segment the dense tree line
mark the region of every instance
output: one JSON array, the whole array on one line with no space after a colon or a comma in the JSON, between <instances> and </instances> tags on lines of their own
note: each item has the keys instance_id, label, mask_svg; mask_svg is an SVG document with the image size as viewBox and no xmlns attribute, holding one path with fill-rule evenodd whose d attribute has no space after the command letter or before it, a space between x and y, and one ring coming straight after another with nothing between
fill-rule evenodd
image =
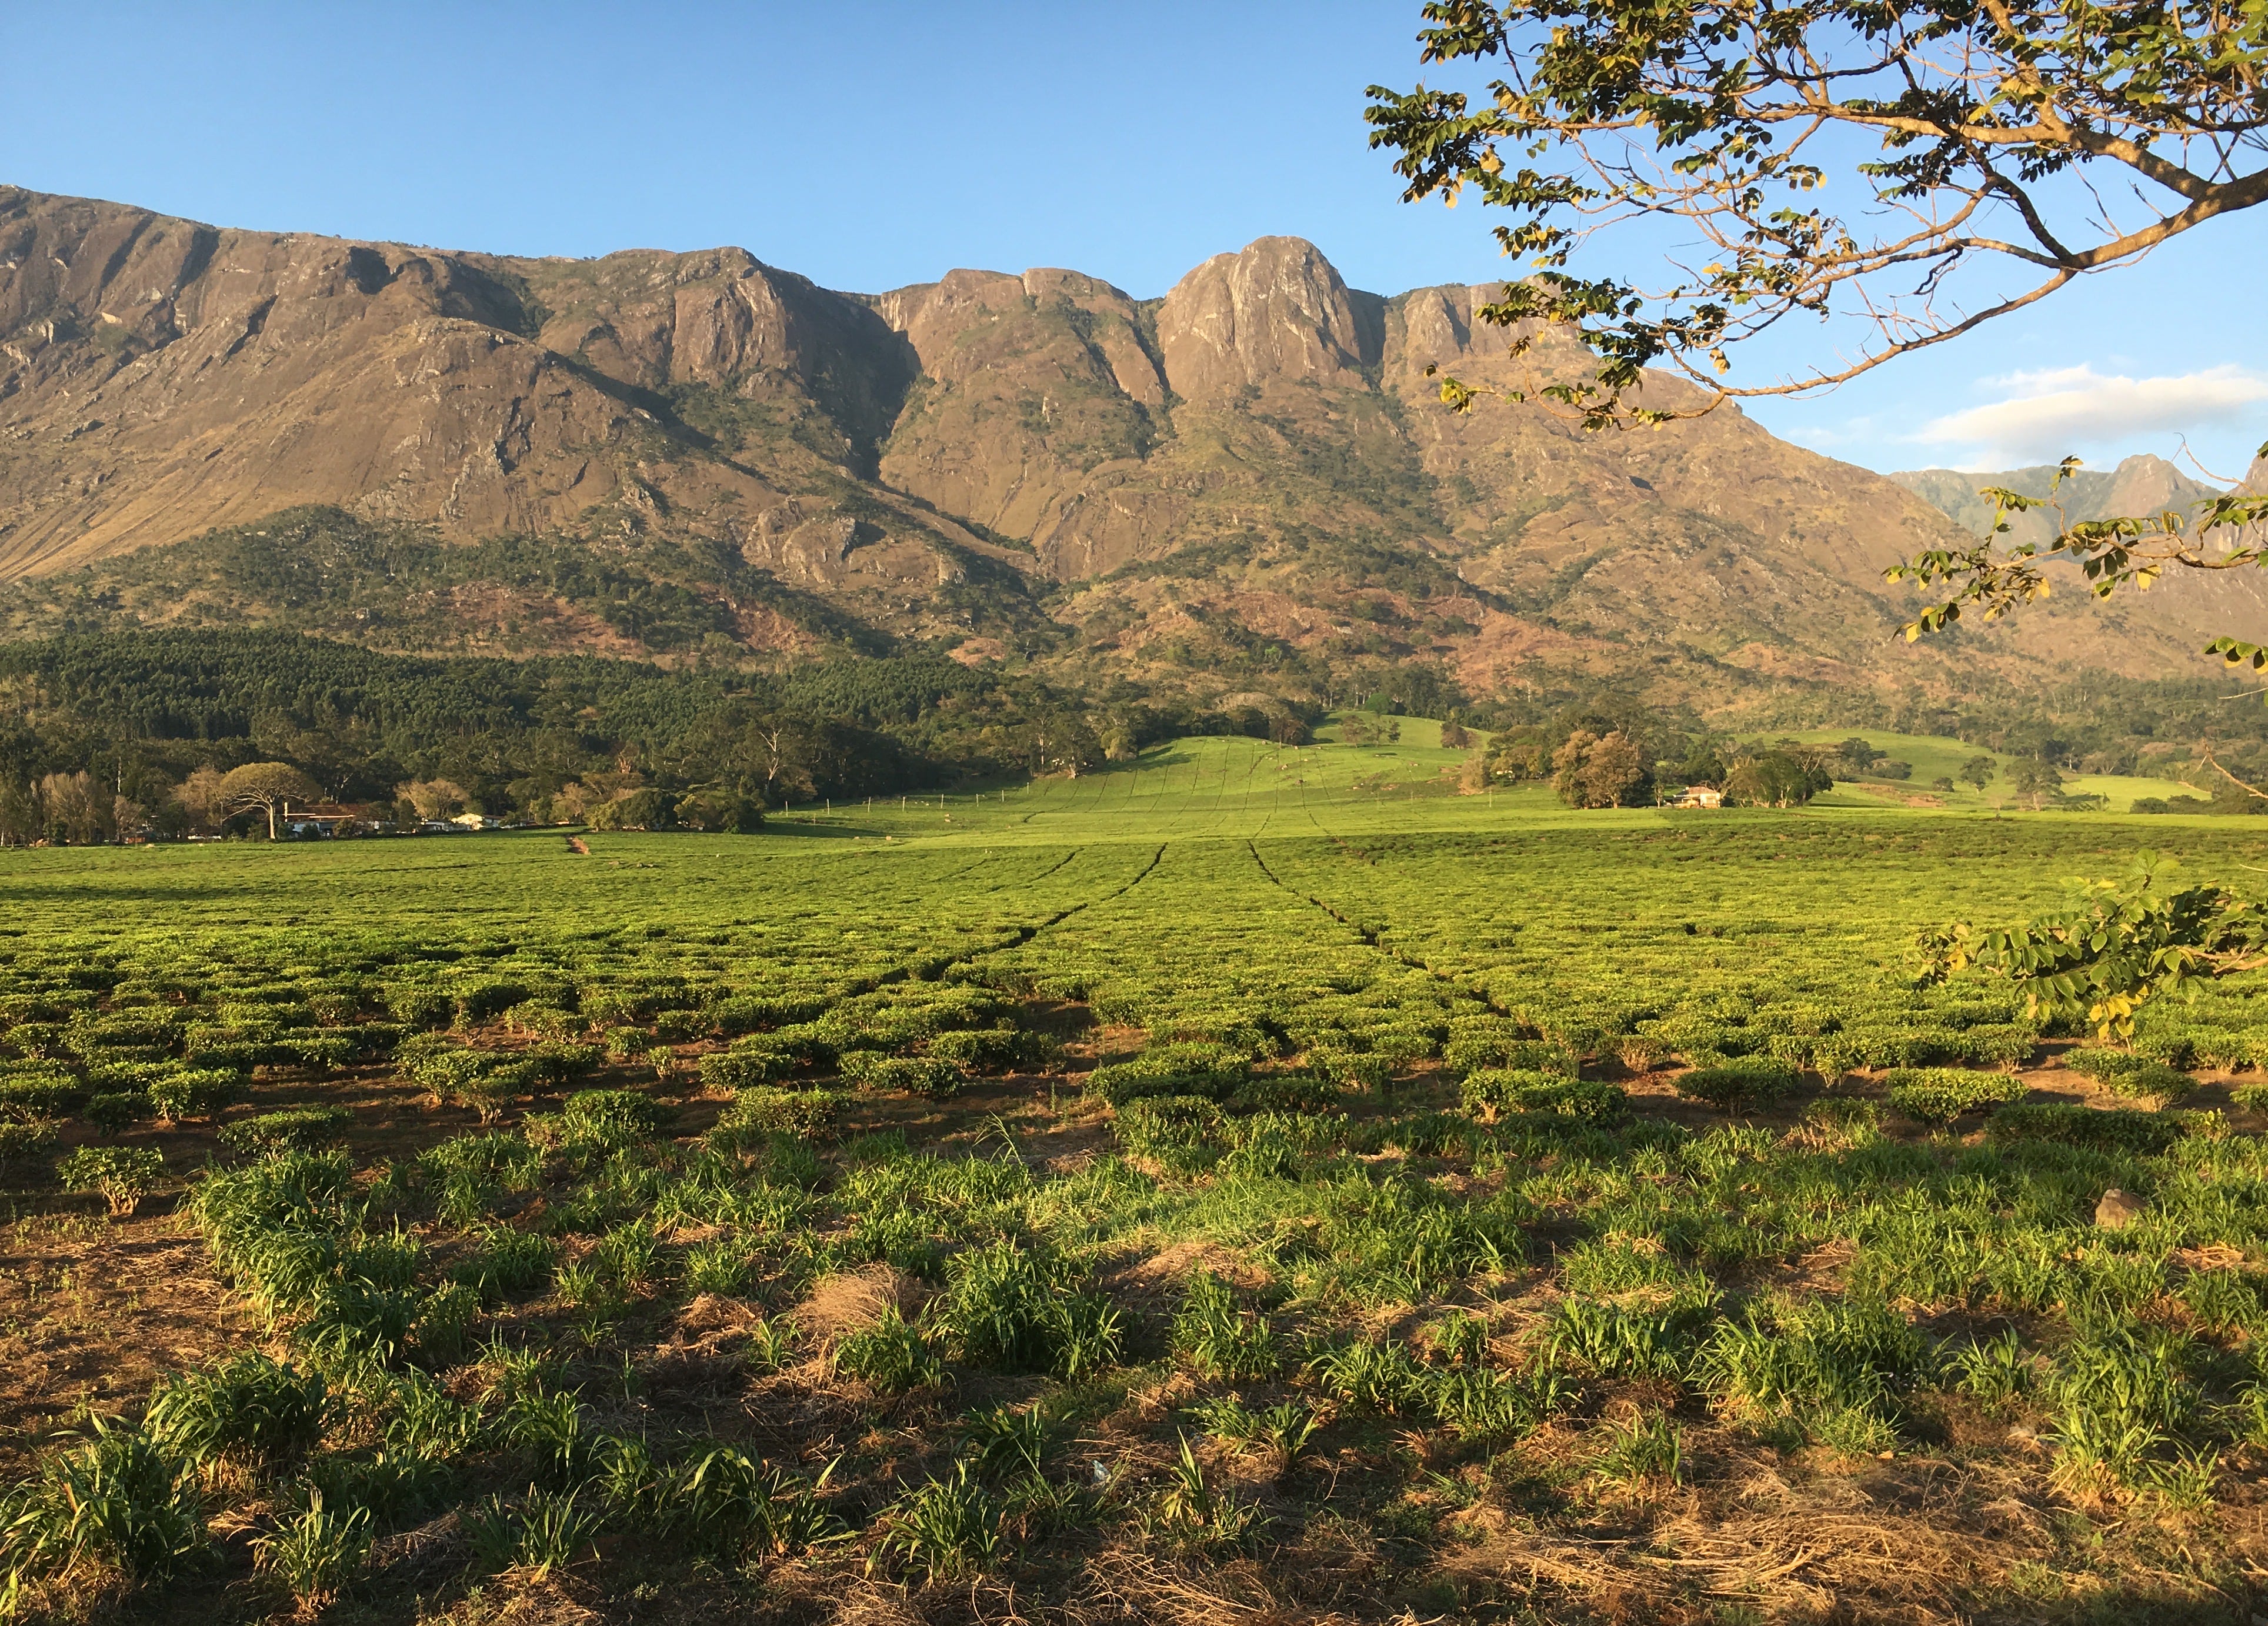
<instances>
[{"instance_id":1,"label":"dense tree line","mask_svg":"<svg viewBox=\"0 0 2268 1626\"><path fill-rule=\"evenodd\" d=\"M1034 772L1079 772L1175 733L1235 729L1240 721L1147 706L1134 692L1069 696L1027 677L929 654L829 661L777 675L683 671L586 657L510 660L394 656L284 632L86 634L0 647L0 840L102 840L135 827L193 828L246 817L199 807L190 782L255 763L281 764L304 775L321 798L446 817L451 811L647 823L734 817L737 805L887 794Z\"/></svg>"}]
</instances>

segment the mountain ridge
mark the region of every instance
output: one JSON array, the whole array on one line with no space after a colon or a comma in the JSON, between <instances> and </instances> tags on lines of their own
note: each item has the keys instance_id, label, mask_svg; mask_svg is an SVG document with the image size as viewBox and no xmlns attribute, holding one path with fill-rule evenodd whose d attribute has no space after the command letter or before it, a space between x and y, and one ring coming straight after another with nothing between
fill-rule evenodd
<instances>
[{"instance_id":1,"label":"mountain ridge","mask_svg":"<svg viewBox=\"0 0 2268 1626\"><path fill-rule=\"evenodd\" d=\"M2208 620L2260 607L2223 583L2068 627L2051 652L1982 631L1951 653L1892 649L1912 597L1881 581L1884 565L1962 533L1904 485L1780 442L1731 409L1660 431L1587 436L1532 405L1444 410L1426 366L1503 388L1523 380L1474 310L1493 290L1445 285L1384 297L1350 288L1314 244L1270 237L1204 262L1150 301L1074 270L968 271L876 294L836 293L738 248L541 260L208 226L130 208L0 188L0 578L17 583L1 617L13 631L276 616L245 581L293 575L322 585L328 635L376 638L386 617L446 644L790 661L822 647L932 645L1039 661L1081 681L1320 692L1424 665L1473 695L1541 684L1610 682L1708 706L1838 685L1959 684L1964 661L2010 676L2088 663L2135 675L2189 657ZM421 610L384 597L384 558L441 595ZM247 568L256 546L309 547L310 559ZM639 595L706 607L639 620ZM1570 368L1576 352L1545 340L1543 365Z\"/></svg>"}]
</instances>

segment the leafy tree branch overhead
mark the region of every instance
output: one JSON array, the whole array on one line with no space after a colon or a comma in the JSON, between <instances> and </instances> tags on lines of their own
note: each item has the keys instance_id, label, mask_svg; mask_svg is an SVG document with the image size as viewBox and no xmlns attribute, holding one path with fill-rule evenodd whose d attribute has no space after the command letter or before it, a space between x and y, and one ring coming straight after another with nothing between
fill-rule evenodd
<instances>
[{"instance_id":1,"label":"leafy tree branch overhead","mask_svg":"<svg viewBox=\"0 0 2268 1626\"><path fill-rule=\"evenodd\" d=\"M1964 971L2004 979L2021 988L2033 1016L2082 1017L2102 1039L2132 1039L2135 1013L2154 997L2189 991L2192 981L2268 967L2268 920L2258 906L2213 884L2181 884L2174 864L2146 852L2123 879L2077 882L2077 895L2067 908L2016 927L1979 932L1965 922L1926 929L1916 939L1923 983L1932 983Z\"/></svg>"},{"instance_id":2,"label":"leafy tree branch overhead","mask_svg":"<svg viewBox=\"0 0 2268 1626\"><path fill-rule=\"evenodd\" d=\"M1557 378L1512 394L1579 413L1590 427L1697 415L1731 398L1788 395L1835 384L2043 299L2082 275L2129 265L2173 237L2268 198L2268 6L2253 0L2095 4L2079 0L1976 0L1928 6L1863 0L1428 0L1419 36L1425 62L1494 72L1484 90L1371 87L1372 144L1395 152L1408 200L1472 193L1511 216L1495 235L1534 270L1480 313L1524 356L1546 329L1576 336L1600 363L1590 379ZM1858 317L1868 334L1855 353L1767 384L1727 382L1735 347L1793 315ZM1697 231L1705 255L1659 290L1571 271L1575 255L1595 235L1668 219ZM1704 391L1693 405L1641 405L1629 399L1647 366L1671 368ZM1450 378L1442 398L1462 410L1482 392Z\"/></svg>"}]
</instances>

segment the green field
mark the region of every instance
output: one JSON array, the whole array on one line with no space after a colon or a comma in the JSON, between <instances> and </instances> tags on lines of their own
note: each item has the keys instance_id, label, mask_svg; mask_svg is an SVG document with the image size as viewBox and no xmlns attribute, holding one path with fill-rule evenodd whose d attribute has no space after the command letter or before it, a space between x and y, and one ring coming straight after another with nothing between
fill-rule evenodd
<instances>
[{"instance_id":1,"label":"green field","mask_svg":"<svg viewBox=\"0 0 2268 1626\"><path fill-rule=\"evenodd\" d=\"M1907 762L1914 771L1909 780L1882 786L1839 786L1830 796L1837 802L1890 800L1901 803L1907 795L1936 795L1948 808L1992 808L2016 801L2009 784L2018 758L1942 736L1911 735L1874 731L1818 730L1788 735L1806 743L1833 744L1856 733L1894 759ZM2211 787L2153 777L2073 774L2064 778L2065 793L2073 796L2102 795L2110 810L2124 813L2137 798L2184 795L2210 800ZM1962 767L1977 756L1989 757L1995 765L1996 777L1981 790L1957 780ZM1950 793L1932 792L1932 782L1940 777L1955 779L1955 789Z\"/></svg>"},{"instance_id":2,"label":"green field","mask_svg":"<svg viewBox=\"0 0 2268 1626\"><path fill-rule=\"evenodd\" d=\"M497 834L462 838L0 852L0 1178L12 1222L0 1261L0 1569L22 1614L158 1620L842 1619L2244 1621L2268 1557L2258 1482L2268 1457L2268 1157L2254 1065L2268 1057L2268 979L2240 978L2145 1018L2130 1057L2033 1018L2005 983L1916 985L1907 948L1922 925L2018 920L2150 846L2232 886L2268 864L2268 832L2242 819L1912 808L1845 787L1796 811L1567 810L1538 787L1462 796L1433 725L1406 718L1393 745L1182 740L1097 774L924 800L798 808L756 836ZM1869 735L1928 780L1955 743ZM2097 1222L2114 1187L2139 1201L2124 1224Z\"/></svg>"}]
</instances>

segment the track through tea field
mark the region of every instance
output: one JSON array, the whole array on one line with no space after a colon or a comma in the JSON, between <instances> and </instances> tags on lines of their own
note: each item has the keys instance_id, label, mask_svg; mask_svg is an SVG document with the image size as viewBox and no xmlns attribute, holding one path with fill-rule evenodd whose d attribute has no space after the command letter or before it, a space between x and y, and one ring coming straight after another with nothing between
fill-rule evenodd
<instances>
[{"instance_id":1,"label":"track through tea field","mask_svg":"<svg viewBox=\"0 0 2268 1626\"><path fill-rule=\"evenodd\" d=\"M2268 1562L2259 1470L2268 1462L2264 982L2242 978L2146 1017L2131 1055L2040 1025L2004 984L1916 986L1907 945L1925 924L2014 921L2152 846L2242 891L2268 851L2246 821L1913 809L1848 792L1800 812L1567 812L1538 791L1452 795L1456 761L1413 722L1393 746L1184 741L1104 774L924 802L796 809L756 837L560 835L0 853L0 1180L13 1213L0 1259L0 1560L24 1613L222 1621L327 1610L328 1619L2246 1620Z\"/></svg>"}]
</instances>

